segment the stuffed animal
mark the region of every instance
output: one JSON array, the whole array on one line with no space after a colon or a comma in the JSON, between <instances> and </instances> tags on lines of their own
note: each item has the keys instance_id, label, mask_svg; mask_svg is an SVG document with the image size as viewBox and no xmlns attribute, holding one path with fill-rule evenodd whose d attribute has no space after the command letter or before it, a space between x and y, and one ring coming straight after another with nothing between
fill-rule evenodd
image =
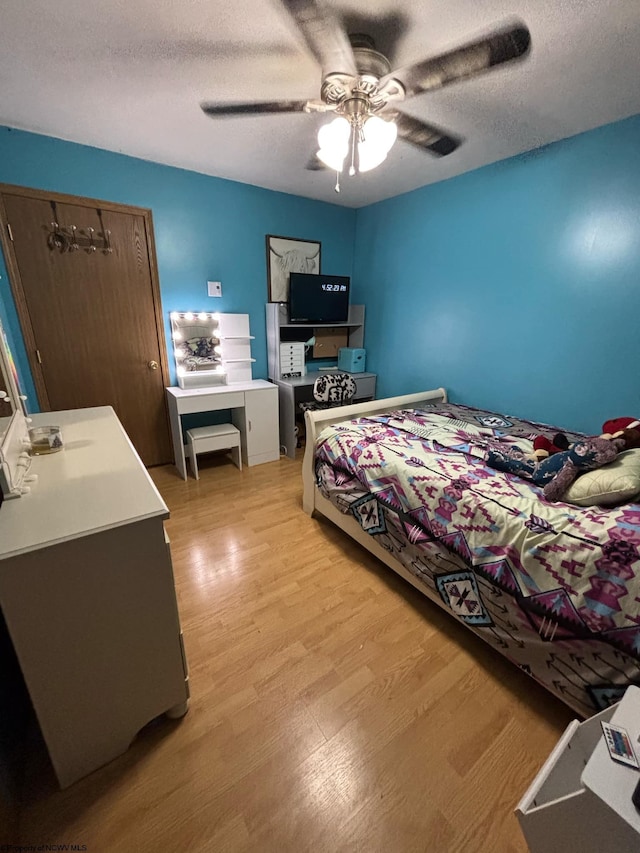
<instances>
[{"instance_id":1,"label":"stuffed animal","mask_svg":"<svg viewBox=\"0 0 640 853\"><path fill-rule=\"evenodd\" d=\"M556 454L569 448L569 442L566 436L562 433L557 433L551 440L545 436L538 436L533 440L534 455L539 462L552 455Z\"/></svg>"},{"instance_id":2,"label":"stuffed animal","mask_svg":"<svg viewBox=\"0 0 640 853\"><path fill-rule=\"evenodd\" d=\"M640 448L640 426L635 426L633 427L625 428L619 437L625 444L625 450L636 448Z\"/></svg>"},{"instance_id":3,"label":"stuffed animal","mask_svg":"<svg viewBox=\"0 0 640 853\"><path fill-rule=\"evenodd\" d=\"M531 481L543 488L545 497L552 501L560 500L568 488L582 472L599 468L613 461L620 452L625 449L625 441L619 438L609 440L599 437L583 438L574 443L566 450L558 452L538 462L530 457L519 447L495 448L488 452L486 459L489 466Z\"/></svg>"},{"instance_id":4,"label":"stuffed animal","mask_svg":"<svg viewBox=\"0 0 640 853\"><path fill-rule=\"evenodd\" d=\"M582 472L599 468L613 461L621 450L625 449L624 440L617 438L609 440L599 437L580 439L566 450L549 457L537 465L532 478L534 483L543 487L543 491L546 498L551 501L560 500L569 487Z\"/></svg>"},{"instance_id":5,"label":"stuffed animal","mask_svg":"<svg viewBox=\"0 0 640 853\"><path fill-rule=\"evenodd\" d=\"M640 427L640 420L630 417L621 417L606 421L603 425L601 438L618 438L624 430Z\"/></svg>"},{"instance_id":6,"label":"stuffed animal","mask_svg":"<svg viewBox=\"0 0 640 853\"><path fill-rule=\"evenodd\" d=\"M608 421L603 424L603 433L601 437L607 439L619 438L623 440L625 444L624 450L640 447L640 421L625 417Z\"/></svg>"},{"instance_id":7,"label":"stuffed animal","mask_svg":"<svg viewBox=\"0 0 640 853\"><path fill-rule=\"evenodd\" d=\"M529 455L518 446L501 447L496 446L489 450L486 457L486 461L489 466L497 470L507 473L515 475L523 479L532 480L537 466L537 461L533 456Z\"/></svg>"}]
</instances>

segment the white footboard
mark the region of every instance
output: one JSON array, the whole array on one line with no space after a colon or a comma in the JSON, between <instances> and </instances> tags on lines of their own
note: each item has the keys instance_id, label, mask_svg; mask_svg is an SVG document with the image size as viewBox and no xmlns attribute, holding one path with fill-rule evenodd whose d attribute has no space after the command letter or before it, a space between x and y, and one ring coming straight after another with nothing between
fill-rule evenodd
<instances>
[{"instance_id":1,"label":"white footboard","mask_svg":"<svg viewBox=\"0 0 640 853\"><path fill-rule=\"evenodd\" d=\"M305 412L306 434L306 444L303 462L303 509L311 516L316 508L316 488L314 458L315 447L318 435L327 426L360 417L380 414L397 409L417 407L424 403L447 402L447 395L444 388L438 388L429 391L365 402L347 406L315 411Z\"/></svg>"}]
</instances>

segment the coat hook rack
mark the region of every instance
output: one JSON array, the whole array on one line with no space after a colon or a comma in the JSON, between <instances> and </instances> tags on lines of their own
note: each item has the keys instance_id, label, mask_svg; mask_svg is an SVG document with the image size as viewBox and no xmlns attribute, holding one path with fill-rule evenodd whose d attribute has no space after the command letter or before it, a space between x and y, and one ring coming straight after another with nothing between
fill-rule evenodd
<instances>
[{"instance_id":1,"label":"coat hook rack","mask_svg":"<svg viewBox=\"0 0 640 853\"><path fill-rule=\"evenodd\" d=\"M62 254L75 252L82 249L91 254L95 253L99 250L105 255L113 254L113 248L111 240L111 230L103 228L100 232L90 226L83 229L75 225L61 226L57 220L52 220L50 224L47 236L47 244L50 250L57 251Z\"/></svg>"}]
</instances>

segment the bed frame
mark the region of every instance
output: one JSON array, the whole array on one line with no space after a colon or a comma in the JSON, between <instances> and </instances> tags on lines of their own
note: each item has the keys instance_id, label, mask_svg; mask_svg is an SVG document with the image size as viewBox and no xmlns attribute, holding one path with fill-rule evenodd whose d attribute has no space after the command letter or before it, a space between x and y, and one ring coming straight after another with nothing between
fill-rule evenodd
<instances>
[{"instance_id":1,"label":"bed frame","mask_svg":"<svg viewBox=\"0 0 640 853\"><path fill-rule=\"evenodd\" d=\"M325 410L307 411L305 415L306 429L306 445L303 463L303 509L310 516L317 513L327 518L427 597L449 612L440 598L432 593L400 563L375 541L373 537L363 531L351 514L343 514L327 499L321 494L316 484L314 457L315 447L318 436L326 426L370 415L376 415L395 410L416 407L424 403L447 402L447 395L444 387L419 393L378 400Z\"/></svg>"},{"instance_id":2,"label":"bed frame","mask_svg":"<svg viewBox=\"0 0 640 853\"><path fill-rule=\"evenodd\" d=\"M315 467L315 450L318 436L327 426L360 417L373 416L394 410L418 407L423 403L448 402L445 389L439 388L421 393L367 402L345 407L306 412L306 446L303 463L303 509L310 517L316 513L328 519L419 591L482 639L482 635L469 626L448 608L437 592L424 585L390 553L378 543L377 538L366 533L351 513L344 514L322 495L316 484ZM582 717L590 716L593 712L570 694L556 690L546 682L541 681L543 686Z\"/></svg>"}]
</instances>

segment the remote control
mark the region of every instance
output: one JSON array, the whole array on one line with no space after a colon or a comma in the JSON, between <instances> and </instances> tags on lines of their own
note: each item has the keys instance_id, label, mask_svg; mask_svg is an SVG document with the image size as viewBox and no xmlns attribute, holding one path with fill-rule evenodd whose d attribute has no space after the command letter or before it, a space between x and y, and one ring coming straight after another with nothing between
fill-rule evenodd
<instances>
[{"instance_id":1,"label":"remote control","mask_svg":"<svg viewBox=\"0 0 640 853\"><path fill-rule=\"evenodd\" d=\"M601 726L604 734L605 742L611 758L616 761L638 769L639 765L630 738L626 729L620 726L601 721Z\"/></svg>"}]
</instances>

